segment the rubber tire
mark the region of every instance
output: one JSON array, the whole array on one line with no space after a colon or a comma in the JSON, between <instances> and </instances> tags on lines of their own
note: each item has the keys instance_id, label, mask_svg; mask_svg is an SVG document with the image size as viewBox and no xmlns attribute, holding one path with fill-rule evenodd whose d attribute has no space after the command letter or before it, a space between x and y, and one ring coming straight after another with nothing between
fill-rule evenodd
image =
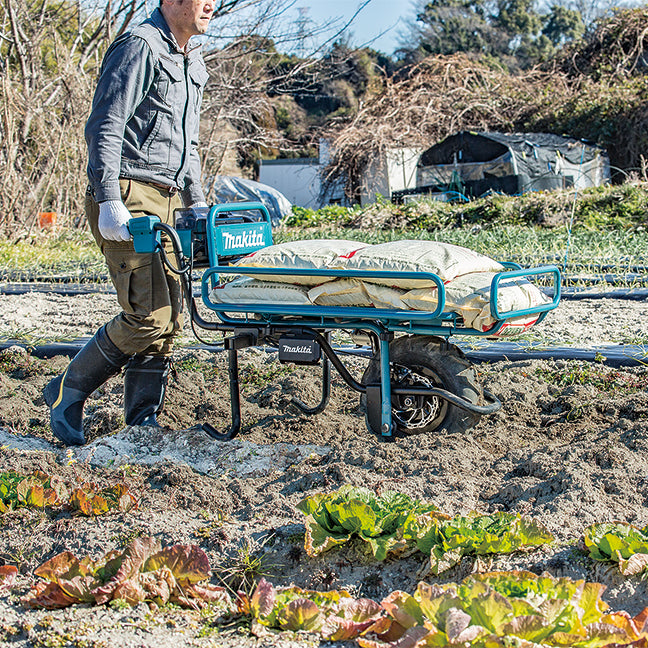
<instances>
[{"instance_id":1,"label":"rubber tire","mask_svg":"<svg viewBox=\"0 0 648 648\"><path fill-rule=\"evenodd\" d=\"M391 363L401 365L432 380L437 386L464 398L474 404L483 404L483 393L475 369L458 347L448 343L442 338L433 336L406 335L394 339L389 346ZM446 408L445 417L440 421L433 421L431 425L420 428L406 428L394 419L393 424L397 433L407 436L443 430L449 433L462 433L476 425L480 419L480 415L457 407L444 400ZM373 357L362 378L362 384L380 384L380 363L377 357ZM374 434L381 433L372 429L366 416L367 425ZM394 404L395 395L391 399ZM366 407L366 397L363 398Z\"/></svg>"}]
</instances>

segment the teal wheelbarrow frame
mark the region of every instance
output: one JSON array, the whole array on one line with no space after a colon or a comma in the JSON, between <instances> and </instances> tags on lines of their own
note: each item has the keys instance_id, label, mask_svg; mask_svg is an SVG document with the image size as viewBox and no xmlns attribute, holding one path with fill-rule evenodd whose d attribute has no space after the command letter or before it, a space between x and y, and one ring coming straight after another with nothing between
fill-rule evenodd
<instances>
[{"instance_id":1,"label":"teal wheelbarrow frame","mask_svg":"<svg viewBox=\"0 0 648 648\"><path fill-rule=\"evenodd\" d=\"M493 413L501 407L499 399L464 377L470 373L469 363L455 345L447 342L451 335L495 336L510 319L537 314L537 323L559 304L561 281L559 268L551 265L528 269L512 263L502 263L506 270L495 275L491 284L490 305L495 324L485 332L467 328L457 313L445 312L445 289L442 279L434 273L316 269L291 270L230 265L250 253L273 243L269 214L261 203L229 203L203 210L181 210L174 229L152 217L132 219L128 225L138 252L159 252L169 268L180 276L192 324L207 330L225 333L223 345L227 351L231 410L231 423L228 430L220 432L207 423L202 426L215 439L228 440L240 433L241 421L238 351L249 346L265 345L278 348L279 361L305 365L322 364L322 387L320 401L312 407L295 398L292 402L305 414L320 414L329 402L332 365L348 386L361 394L365 403L367 427L385 441L393 439L396 431L407 434L443 428L452 414L460 429L470 427L480 416ZM280 304L266 302L239 304L214 302L210 293L224 275L253 275L258 277L315 276L352 279L426 279L436 286L438 303L434 311L393 310L377 308ZM507 311L500 310L499 287L504 278L549 276L553 282L553 299L537 307ZM336 329L367 336L371 342L370 366L361 381L355 379L340 358L340 351L331 346L331 334ZM193 293L192 276L196 258L206 268L200 280L202 303L217 316L215 320L207 320L200 315ZM177 263L170 263L161 244L161 233L172 242ZM460 381L453 380L453 371L464 376Z\"/></svg>"}]
</instances>

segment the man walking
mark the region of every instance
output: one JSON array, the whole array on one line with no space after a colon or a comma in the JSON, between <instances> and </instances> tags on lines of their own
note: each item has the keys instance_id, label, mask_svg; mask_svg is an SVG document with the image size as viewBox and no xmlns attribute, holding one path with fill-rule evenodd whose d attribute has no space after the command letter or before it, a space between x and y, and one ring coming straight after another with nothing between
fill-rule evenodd
<instances>
[{"instance_id":1,"label":"man walking","mask_svg":"<svg viewBox=\"0 0 648 648\"><path fill-rule=\"evenodd\" d=\"M82 424L83 406L89 395L125 365L124 388L125 421L129 425L157 425L156 416L162 409L174 337L182 329L182 291L177 277L163 265L160 255L135 253L127 226L130 217L157 215L162 222L173 225L173 211L179 207L204 205L197 145L202 95L208 76L199 48L189 45L191 36L205 33L213 12L213 0L161 0L160 6L139 26L115 39L105 55L85 132L89 156L86 213L92 232L106 260L122 312L99 329L68 366L65 372L52 380L43 391L50 413L52 433L66 445L85 444Z\"/></svg>"}]
</instances>

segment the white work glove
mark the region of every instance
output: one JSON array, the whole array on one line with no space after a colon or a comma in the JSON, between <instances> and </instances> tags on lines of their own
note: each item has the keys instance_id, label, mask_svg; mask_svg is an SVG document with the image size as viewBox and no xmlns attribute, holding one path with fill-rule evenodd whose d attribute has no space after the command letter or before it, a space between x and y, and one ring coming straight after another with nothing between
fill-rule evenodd
<instances>
[{"instance_id":1,"label":"white work glove","mask_svg":"<svg viewBox=\"0 0 648 648\"><path fill-rule=\"evenodd\" d=\"M116 200L109 200L100 203L99 208L98 227L103 238L107 240L120 241L129 241L131 237L127 224L132 217L130 213L122 201Z\"/></svg>"}]
</instances>

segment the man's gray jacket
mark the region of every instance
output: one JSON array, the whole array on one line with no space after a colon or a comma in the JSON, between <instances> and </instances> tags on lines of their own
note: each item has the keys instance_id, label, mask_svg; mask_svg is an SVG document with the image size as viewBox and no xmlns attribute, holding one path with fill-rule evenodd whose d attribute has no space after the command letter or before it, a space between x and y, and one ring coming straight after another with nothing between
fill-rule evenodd
<instances>
[{"instance_id":1,"label":"man's gray jacket","mask_svg":"<svg viewBox=\"0 0 648 648\"><path fill-rule=\"evenodd\" d=\"M202 94L208 75L198 46L184 53L179 47L160 10L156 9L149 18L132 30L118 37L110 46L104 58L85 133L89 153L88 174L96 202L120 199L119 177L176 187L180 191L185 206L205 200L200 180L200 161L196 150Z\"/></svg>"}]
</instances>

